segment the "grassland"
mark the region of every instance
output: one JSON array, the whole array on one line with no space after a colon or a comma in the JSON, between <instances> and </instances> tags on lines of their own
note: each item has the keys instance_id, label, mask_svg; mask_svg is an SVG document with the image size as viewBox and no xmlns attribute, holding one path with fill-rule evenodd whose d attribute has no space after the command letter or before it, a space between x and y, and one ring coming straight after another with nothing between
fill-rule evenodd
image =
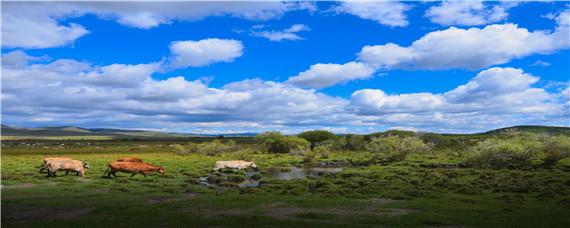
<instances>
[{"instance_id":1,"label":"grassland","mask_svg":"<svg viewBox=\"0 0 570 228\"><path fill-rule=\"evenodd\" d=\"M440 148L428 153L413 154L403 161L387 164L365 164L370 155L366 152L330 152L326 158L318 156L317 161L351 160L360 166L345 167L342 172L321 177L284 181L263 178L261 186L256 188L204 187L197 184L197 178L209 174L216 160L239 159L254 160L261 169L302 164L302 157L285 154L271 154L252 151L219 154L215 156L197 154L179 155L172 145L181 142L165 141L4 141L2 148L2 225L6 227L101 227L228 226L297 227L302 226L357 227L441 227L452 226L471 227L570 227L570 159L562 160L556 166L547 168L537 166L520 169L476 169L455 167L463 157L454 150ZM115 179L102 178L107 162L125 156L133 156L164 167L166 171L164 175L157 174L147 177L121 174ZM44 156L67 156L90 162L91 168L83 179L72 175L48 178L36 168Z\"/></svg>"}]
</instances>

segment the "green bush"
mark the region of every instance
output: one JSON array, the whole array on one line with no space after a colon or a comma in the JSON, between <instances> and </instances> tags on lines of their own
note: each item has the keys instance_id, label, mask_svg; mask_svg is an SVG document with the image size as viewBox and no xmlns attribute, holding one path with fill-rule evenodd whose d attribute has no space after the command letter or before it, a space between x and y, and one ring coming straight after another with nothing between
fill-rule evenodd
<instances>
[{"instance_id":1,"label":"green bush","mask_svg":"<svg viewBox=\"0 0 570 228\"><path fill-rule=\"evenodd\" d=\"M256 139L260 144L264 146L267 151L271 153L288 153L292 154L303 155L309 147L309 142L304 139L298 137L292 136L285 136L278 132L266 132L256 136Z\"/></svg>"},{"instance_id":2,"label":"green bush","mask_svg":"<svg viewBox=\"0 0 570 228\"><path fill-rule=\"evenodd\" d=\"M214 140L211 142L205 142L197 144L195 143L189 143L186 147L178 144L174 146L178 154L184 155L192 153L199 153L212 156L217 155L221 153L230 152L236 151L237 149L236 143L234 141L230 140L225 143L219 140Z\"/></svg>"},{"instance_id":3,"label":"green bush","mask_svg":"<svg viewBox=\"0 0 570 228\"><path fill-rule=\"evenodd\" d=\"M542 150L544 154L544 160L543 165L550 166L556 164L560 160L570 157L570 137L561 135L557 136L547 137L544 141L543 145Z\"/></svg>"},{"instance_id":4,"label":"green bush","mask_svg":"<svg viewBox=\"0 0 570 228\"><path fill-rule=\"evenodd\" d=\"M504 136L485 140L468 149L468 154L466 159L461 163L465 166L479 168L518 168L530 165L531 161L535 156L541 145L536 136L530 135L510 134L512 135L506 137Z\"/></svg>"},{"instance_id":5,"label":"green bush","mask_svg":"<svg viewBox=\"0 0 570 228\"><path fill-rule=\"evenodd\" d=\"M343 137L346 140L345 149L353 151L356 150L364 150L365 148L366 143L365 138L363 135L354 135L350 134Z\"/></svg>"},{"instance_id":6,"label":"green bush","mask_svg":"<svg viewBox=\"0 0 570 228\"><path fill-rule=\"evenodd\" d=\"M421 140L417 138L413 137L385 136L382 137L377 137L371 138L370 142L365 145L365 149L370 152L375 154L373 155L378 162L394 162L403 161L409 154L419 152L424 152L430 150L430 147Z\"/></svg>"},{"instance_id":7,"label":"green bush","mask_svg":"<svg viewBox=\"0 0 570 228\"><path fill-rule=\"evenodd\" d=\"M311 143L311 149L312 149L319 143L329 140L334 140L338 137L336 135L328 131L322 130L314 130L310 131L307 131L300 134L297 136L304 139Z\"/></svg>"}]
</instances>

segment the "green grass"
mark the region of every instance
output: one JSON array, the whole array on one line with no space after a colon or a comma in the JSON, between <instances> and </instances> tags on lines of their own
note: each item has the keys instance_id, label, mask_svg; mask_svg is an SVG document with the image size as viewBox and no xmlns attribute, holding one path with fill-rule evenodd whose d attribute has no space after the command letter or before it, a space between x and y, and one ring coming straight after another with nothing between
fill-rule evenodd
<instances>
[{"instance_id":1,"label":"green grass","mask_svg":"<svg viewBox=\"0 0 570 228\"><path fill-rule=\"evenodd\" d=\"M317 226L344 227L348 226L369 227L387 226L395 227L455 226L478 227L568 227L570 223L570 163L568 158L553 168L531 168L516 170L502 169L422 168L421 164L456 164L462 160L461 155L448 150L438 150L432 153L414 154L402 162L380 165L370 165L345 168L343 172L322 177L288 181L263 179L261 187L248 189L228 188L210 188L199 186L195 179L210 173L216 160L239 159L253 160L261 168L301 165L302 157L248 152L225 153L218 156L207 156L199 154L178 155L170 142L94 141L89 143L69 141L61 149L56 142L32 146L9 144L2 146L2 224L7 227L95 227L172 226L176 227L199 226L229 226L296 227ZM154 174L146 178L119 173L116 179L101 178L108 161L127 156L137 157L167 169L164 175ZM42 159L47 156L68 156L89 162L91 167L84 178L59 173L57 178L47 178L36 170ZM326 160L350 160L365 165L371 155L366 152L331 152Z\"/></svg>"}]
</instances>

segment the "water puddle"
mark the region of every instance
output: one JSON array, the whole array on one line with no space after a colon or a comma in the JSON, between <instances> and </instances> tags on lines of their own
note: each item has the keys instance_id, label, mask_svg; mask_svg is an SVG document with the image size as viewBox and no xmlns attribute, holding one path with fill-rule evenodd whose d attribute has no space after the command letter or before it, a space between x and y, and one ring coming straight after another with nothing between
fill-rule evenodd
<instances>
[{"instance_id":1,"label":"water puddle","mask_svg":"<svg viewBox=\"0 0 570 228\"><path fill-rule=\"evenodd\" d=\"M286 168L280 168L276 167L270 168L265 170L266 172L264 176L265 177L281 180L303 179L309 177L318 177L322 176L326 174L332 174L342 172L343 168L333 168L311 167L302 167L300 168L293 166Z\"/></svg>"},{"instance_id":2,"label":"water puddle","mask_svg":"<svg viewBox=\"0 0 570 228\"><path fill-rule=\"evenodd\" d=\"M255 187L259 187L262 178L281 180L303 179L309 177L320 177L328 174L332 174L342 172L343 168L313 167L298 167L293 166L289 167L273 167L261 170L262 171L246 171L244 175L238 175L243 173L243 171L226 172L219 173L219 172L208 175L209 176L200 177L198 181L202 186L221 186L245 188Z\"/></svg>"}]
</instances>

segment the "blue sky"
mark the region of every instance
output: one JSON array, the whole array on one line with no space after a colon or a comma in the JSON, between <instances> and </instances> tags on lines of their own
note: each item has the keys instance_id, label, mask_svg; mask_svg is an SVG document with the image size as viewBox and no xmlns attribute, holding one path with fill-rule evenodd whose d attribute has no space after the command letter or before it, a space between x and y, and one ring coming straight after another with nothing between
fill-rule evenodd
<instances>
[{"instance_id":1,"label":"blue sky","mask_svg":"<svg viewBox=\"0 0 570 228\"><path fill-rule=\"evenodd\" d=\"M278 130L291 133L312 129L363 133L392 129L403 129L443 132L474 132L521 124L569 126L570 37L568 28L570 11L567 2L450 2L236 2L229 4L211 2L141 3L3 3L2 60L2 124L30 127L52 125L73 125L85 127L111 127L206 133Z\"/></svg>"}]
</instances>

